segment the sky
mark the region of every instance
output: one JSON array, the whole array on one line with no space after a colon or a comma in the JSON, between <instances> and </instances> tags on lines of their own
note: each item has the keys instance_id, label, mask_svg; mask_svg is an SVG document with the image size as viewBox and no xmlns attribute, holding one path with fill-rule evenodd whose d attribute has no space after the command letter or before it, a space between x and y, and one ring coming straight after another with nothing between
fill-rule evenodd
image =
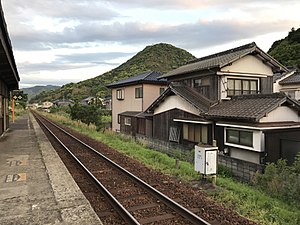
<instances>
[{"instance_id":1,"label":"sky","mask_svg":"<svg viewBox=\"0 0 300 225\"><path fill-rule=\"evenodd\" d=\"M293 27L296 29L300 27L300 0L253 0L249 1L225 0L71 0L2 0L2 6L17 65L18 71L21 79L20 84L21 88L39 85L62 85L95 77L115 68L129 59L147 46L159 43L167 43L186 50L195 56L200 57L243 45L254 41L263 51L268 51L274 41L284 38Z\"/></svg>"}]
</instances>

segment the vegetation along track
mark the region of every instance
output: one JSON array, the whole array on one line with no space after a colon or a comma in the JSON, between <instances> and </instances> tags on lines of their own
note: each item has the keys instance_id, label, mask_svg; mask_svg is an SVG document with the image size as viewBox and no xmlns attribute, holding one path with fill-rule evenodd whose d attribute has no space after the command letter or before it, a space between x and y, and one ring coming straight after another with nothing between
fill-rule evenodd
<instances>
[{"instance_id":1,"label":"vegetation along track","mask_svg":"<svg viewBox=\"0 0 300 225\"><path fill-rule=\"evenodd\" d=\"M102 213L103 218L109 216L109 223L120 223L120 217L124 220L122 223L131 224L192 224L207 225L209 223L154 188L116 163L111 160L96 150L80 140L50 121L35 114L36 117L39 121L65 149L93 180L100 190L101 193L112 206L115 210L105 209L106 213ZM113 221L114 216L118 221ZM121 216L115 216L115 212ZM108 220L104 218L104 221Z\"/></svg>"}]
</instances>

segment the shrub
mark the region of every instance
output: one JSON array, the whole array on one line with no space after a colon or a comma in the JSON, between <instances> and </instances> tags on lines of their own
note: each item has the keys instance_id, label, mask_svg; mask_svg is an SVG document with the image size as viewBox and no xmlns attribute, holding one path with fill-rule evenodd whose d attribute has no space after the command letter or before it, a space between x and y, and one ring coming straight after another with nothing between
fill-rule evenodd
<instances>
[{"instance_id":1,"label":"shrub","mask_svg":"<svg viewBox=\"0 0 300 225\"><path fill-rule=\"evenodd\" d=\"M262 190L268 193L273 196L278 197L291 203L300 204L300 154L298 154L292 166L288 166L286 160L280 159L275 163L270 163L266 166L264 174L256 174L254 181L254 184L258 186Z\"/></svg>"}]
</instances>

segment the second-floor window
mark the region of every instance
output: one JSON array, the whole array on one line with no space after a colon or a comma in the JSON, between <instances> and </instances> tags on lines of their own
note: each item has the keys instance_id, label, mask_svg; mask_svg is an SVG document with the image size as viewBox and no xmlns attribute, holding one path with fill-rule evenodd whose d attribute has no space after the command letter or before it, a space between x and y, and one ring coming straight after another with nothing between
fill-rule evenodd
<instances>
[{"instance_id":1,"label":"second-floor window","mask_svg":"<svg viewBox=\"0 0 300 225\"><path fill-rule=\"evenodd\" d=\"M116 98L119 100L123 100L124 98L124 90L122 89L117 89L116 92Z\"/></svg>"},{"instance_id":2,"label":"second-floor window","mask_svg":"<svg viewBox=\"0 0 300 225\"><path fill-rule=\"evenodd\" d=\"M139 88L135 88L135 98L143 98L143 87L137 87Z\"/></svg>"},{"instance_id":3,"label":"second-floor window","mask_svg":"<svg viewBox=\"0 0 300 225\"><path fill-rule=\"evenodd\" d=\"M203 77L205 78L201 78L195 79L193 81L193 87L201 94L207 97L208 98L210 98L210 78L208 77Z\"/></svg>"},{"instance_id":4,"label":"second-floor window","mask_svg":"<svg viewBox=\"0 0 300 225\"><path fill-rule=\"evenodd\" d=\"M227 95L230 96L242 95L253 94L257 94L259 90L258 89L258 80L234 79L228 78L227 81Z\"/></svg>"}]
</instances>

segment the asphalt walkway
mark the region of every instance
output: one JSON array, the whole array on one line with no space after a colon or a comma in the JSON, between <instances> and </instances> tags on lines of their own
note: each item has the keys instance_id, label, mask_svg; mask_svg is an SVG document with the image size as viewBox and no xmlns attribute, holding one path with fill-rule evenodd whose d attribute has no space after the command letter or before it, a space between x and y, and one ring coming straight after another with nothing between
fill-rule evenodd
<instances>
[{"instance_id":1,"label":"asphalt walkway","mask_svg":"<svg viewBox=\"0 0 300 225\"><path fill-rule=\"evenodd\" d=\"M101 222L60 159L32 115L25 115L11 124L9 130L0 137L0 224L7 225L91 225L102 224Z\"/></svg>"}]
</instances>

